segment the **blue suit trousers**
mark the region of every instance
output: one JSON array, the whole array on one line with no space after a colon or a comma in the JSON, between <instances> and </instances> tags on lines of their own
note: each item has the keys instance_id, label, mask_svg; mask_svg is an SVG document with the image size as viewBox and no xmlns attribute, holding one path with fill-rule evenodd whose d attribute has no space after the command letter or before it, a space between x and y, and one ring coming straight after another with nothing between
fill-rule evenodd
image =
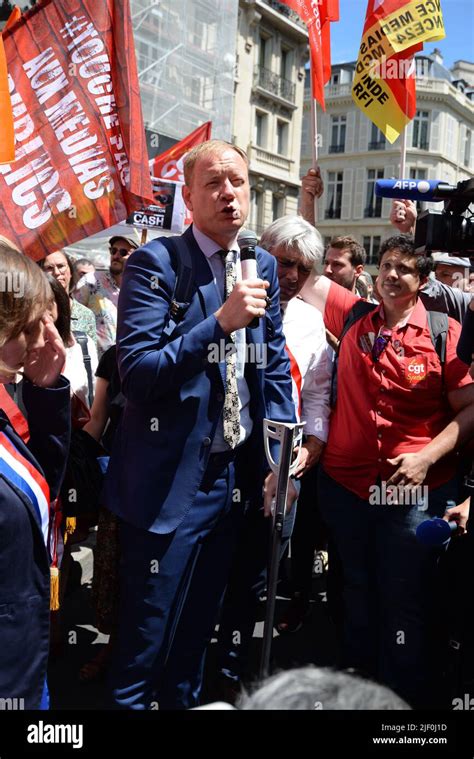
<instances>
[{"instance_id":1,"label":"blue suit trousers","mask_svg":"<svg viewBox=\"0 0 474 759\"><path fill-rule=\"evenodd\" d=\"M211 457L198 493L185 518L175 531L165 535L153 533L122 522L121 529L122 558L120 592L119 629L111 675L114 708L135 710L156 709L188 709L198 705L202 682L206 648L212 637L216 619L227 581L244 510L243 493L235 487L235 463L224 454L216 454Z\"/></svg>"}]
</instances>

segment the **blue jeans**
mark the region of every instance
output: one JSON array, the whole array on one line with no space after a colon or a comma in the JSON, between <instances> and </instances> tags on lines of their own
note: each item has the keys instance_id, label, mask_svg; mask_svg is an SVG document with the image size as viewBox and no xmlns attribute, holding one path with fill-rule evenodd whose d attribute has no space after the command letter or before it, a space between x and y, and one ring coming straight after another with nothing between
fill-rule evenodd
<instances>
[{"instance_id":1,"label":"blue jeans","mask_svg":"<svg viewBox=\"0 0 474 759\"><path fill-rule=\"evenodd\" d=\"M376 505L359 497L338 483L321 469L319 487L319 500L321 511L333 535L342 564L343 574L344 625L343 646L344 666L354 667L389 686L413 706L426 707L437 705L433 700L439 690L441 675L441 657L437 656L436 633L436 608L442 605L438 594L438 562L444 549L427 547L417 541L415 533L417 526L427 518L444 515L446 500L458 500L458 480L452 480L431 491L423 511L416 506Z\"/></svg>"}]
</instances>

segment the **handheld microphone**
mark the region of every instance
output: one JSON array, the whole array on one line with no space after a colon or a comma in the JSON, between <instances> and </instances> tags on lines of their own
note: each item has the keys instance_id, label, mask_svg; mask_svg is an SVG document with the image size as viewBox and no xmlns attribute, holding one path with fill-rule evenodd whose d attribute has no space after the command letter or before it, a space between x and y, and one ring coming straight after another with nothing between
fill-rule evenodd
<instances>
[{"instance_id":1,"label":"handheld microphone","mask_svg":"<svg viewBox=\"0 0 474 759\"><path fill-rule=\"evenodd\" d=\"M436 180L396 179L389 180L384 178L383 180L377 180L375 184L375 196L380 197L393 198L437 202L447 200L452 196L454 192L458 191L458 187Z\"/></svg>"},{"instance_id":2,"label":"handheld microphone","mask_svg":"<svg viewBox=\"0 0 474 759\"><path fill-rule=\"evenodd\" d=\"M433 547L447 545L452 535L458 528L457 522L453 521L447 522L443 519L435 517L424 521L417 527L416 532L417 540L424 545Z\"/></svg>"},{"instance_id":3,"label":"handheld microphone","mask_svg":"<svg viewBox=\"0 0 474 759\"><path fill-rule=\"evenodd\" d=\"M237 240L240 250L240 255L242 274L242 279L254 279L258 278L255 249L258 241L254 232L246 229L242 229L239 234ZM249 324L248 327L252 329L256 328L259 323L259 317L254 317Z\"/></svg>"}]
</instances>

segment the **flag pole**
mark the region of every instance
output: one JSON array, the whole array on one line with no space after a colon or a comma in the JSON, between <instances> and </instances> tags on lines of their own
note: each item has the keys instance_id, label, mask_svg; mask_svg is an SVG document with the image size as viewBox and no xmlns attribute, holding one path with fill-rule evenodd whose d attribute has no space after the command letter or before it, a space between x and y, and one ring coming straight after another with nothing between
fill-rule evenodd
<instances>
[{"instance_id":1,"label":"flag pole","mask_svg":"<svg viewBox=\"0 0 474 759\"><path fill-rule=\"evenodd\" d=\"M318 160L318 140L317 117L317 108L315 99L313 93L313 76L312 67L310 64L310 77L311 99L311 132L312 154L312 160L313 168L316 169ZM316 196L314 199L314 222L318 223L318 202Z\"/></svg>"},{"instance_id":2,"label":"flag pole","mask_svg":"<svg viewBox=\"0 0 474 759\"><path fill-rule=\"evenodd\" d=\"M407 140L407 128L408 124L406 124L402 132L401 146L400 165L400 171L399 178L405 178L406 166ZM408 113L408 86L406 89L406 102L405 113ZM411 68L414 63L414 58L412 55L411 62L409 68Z\"/></svg>"}]
</instances>

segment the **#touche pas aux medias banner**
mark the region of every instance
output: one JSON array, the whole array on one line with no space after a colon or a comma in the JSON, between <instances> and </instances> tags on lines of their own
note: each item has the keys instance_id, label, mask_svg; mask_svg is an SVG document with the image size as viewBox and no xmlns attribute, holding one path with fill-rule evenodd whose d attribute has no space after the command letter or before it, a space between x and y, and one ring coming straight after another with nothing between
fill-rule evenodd
<instances>
[{"instance_id":1,"label":"#touche pas aux medias banner","mask_svg":"<svg viewBox=\"0 0 474 759\"><path fill-rule=\"evenodd\" d=\"M144 132L129 4L126 0L43 0L4 33L4 40L15 135L15 162L0 165L0 233L8 237L26 254L35 260L120 222L135 210L151 202L152 194Z\"/></svg>"}]
</instances>

